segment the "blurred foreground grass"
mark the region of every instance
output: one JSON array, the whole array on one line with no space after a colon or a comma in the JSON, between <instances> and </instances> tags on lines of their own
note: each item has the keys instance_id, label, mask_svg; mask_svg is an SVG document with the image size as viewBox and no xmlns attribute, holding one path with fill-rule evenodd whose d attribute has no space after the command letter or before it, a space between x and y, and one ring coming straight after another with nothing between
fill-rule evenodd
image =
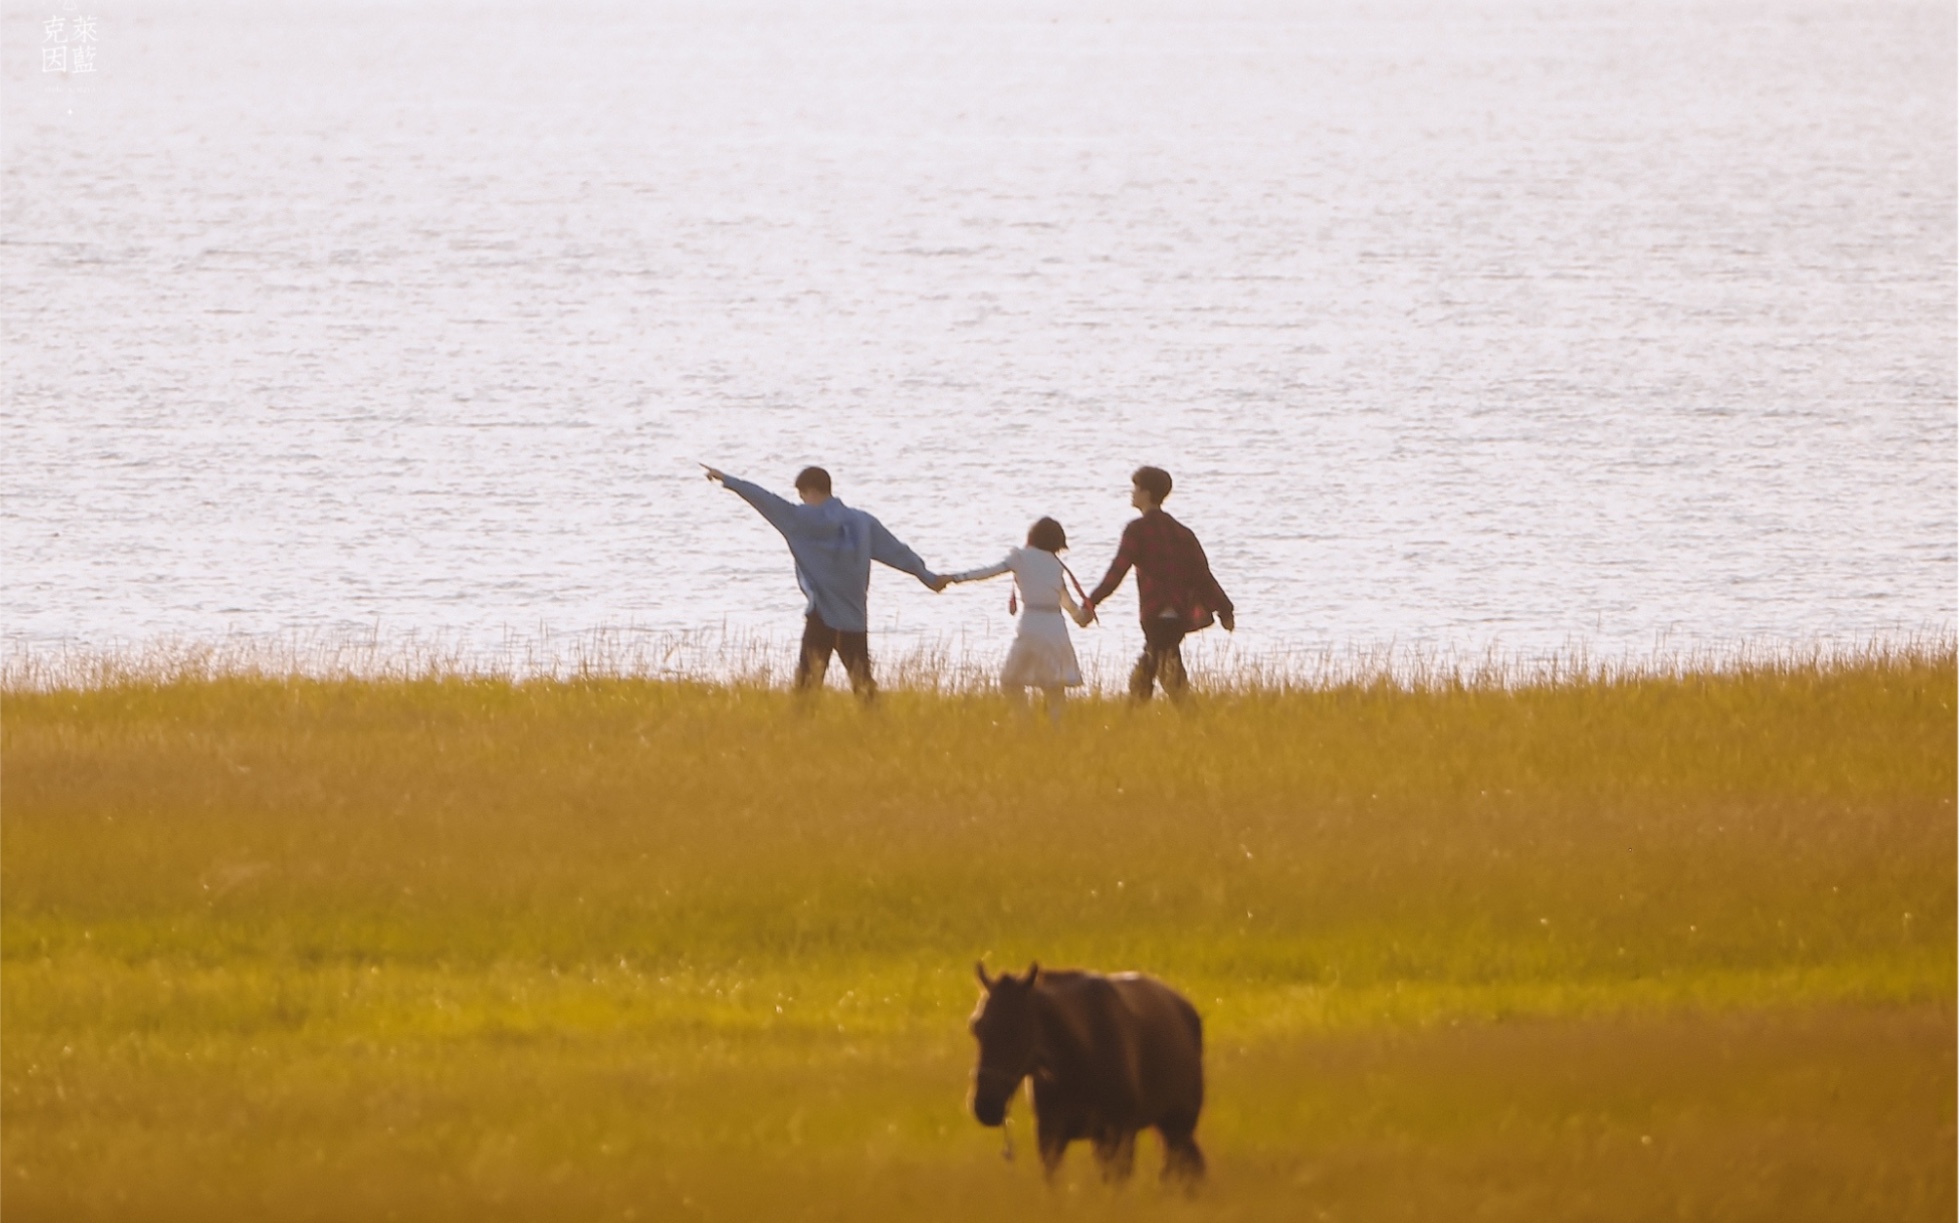
<instances>
[{"instance_id":1,"label":"blurred foreground grass","mask_svg":"<svg viewBox=\"0 0 1959 1223\"><path fill-rule=\"evenodd\" d=\"M200 679L6 695L0 882L0 1194L13 1218L950 1218L1021 1214L1333 1219L1951 1218L1954 1212L1954 655L1943 648L1833 663L1525 687L1350 685L1319 691L1218 693L1190 714L1085 701L1059 730L1014 720L994 699L897 692L869 716L837 697L802 715L777 691L665 683ZM1206 1014L1213 1096L1201 1128L1214 1178L1189 1202L1141 1181L1116 1195L1097 1185L1080 1151L1054 1192L963 1113L973 958L1147 969L1182 987Z\"/></svg>"}]
</instances>

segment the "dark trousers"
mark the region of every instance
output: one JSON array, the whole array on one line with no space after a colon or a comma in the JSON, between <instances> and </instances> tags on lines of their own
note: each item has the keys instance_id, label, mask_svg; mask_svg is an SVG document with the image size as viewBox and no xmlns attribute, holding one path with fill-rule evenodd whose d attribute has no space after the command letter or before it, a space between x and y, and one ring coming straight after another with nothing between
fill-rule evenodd
<instances>
[{"instance_id":1,"label":"dark trousers","mask_svg":"<svg viewBox=\"0 0 1959 1223\"><path fill-rule=\"evenodd\" d=\"M1188 631L1182 617L1162 617L1143 622L1144 649L1131 673L1129 688L1131 697L1140 703L1151 700L1155 684L1160 681L1166 695L1174 701L1181 701L1187 693L1187 676L1181 652L1181 643Z\"/></svg>"},{"instance_id":2,"label":"dark trousers","mask_svg":"<svg viewBox=\"0 0 1959 1223\"><path fill-rule=\"evenodd\" d=\"M853 692L867 704L875 699L876 691L868 651L868 633L843 631L830 628L817 614L809 613L807 617L795 674L794 688L798 693L811 692L821 687L833 652L839 656L848 674Z\"/></svg>"}]
</instances>

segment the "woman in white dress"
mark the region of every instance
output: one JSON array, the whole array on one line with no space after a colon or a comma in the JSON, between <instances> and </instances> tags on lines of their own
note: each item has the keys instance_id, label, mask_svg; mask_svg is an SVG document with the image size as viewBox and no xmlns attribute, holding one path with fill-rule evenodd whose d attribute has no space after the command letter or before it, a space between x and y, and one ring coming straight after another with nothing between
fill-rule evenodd
<instances>
[{"instance_id":1,"label":"woman in white dress","mask_svg":"<svg viewBox=\"0 0 1959 1223\"><path fill-rule=\"evenodd\" d=\"M1025 547L1012 549L1003 562L949 576L950 583L974 582L1012 572L1018 595L1009 597L1009 612L1014 610L1016 601L1023 603L1018 629L1002 669L1000 685L1010 702L1025 708L1027 688L1042 689L1051 718L1059 721L1067 687L1080 686L1083 681L1063 612L1085 627L1084 611L1066 587L1073 576L1057 555L1068 546L1062 525L1046 516L1031 526Z\"/></svg>"}]
</instances>

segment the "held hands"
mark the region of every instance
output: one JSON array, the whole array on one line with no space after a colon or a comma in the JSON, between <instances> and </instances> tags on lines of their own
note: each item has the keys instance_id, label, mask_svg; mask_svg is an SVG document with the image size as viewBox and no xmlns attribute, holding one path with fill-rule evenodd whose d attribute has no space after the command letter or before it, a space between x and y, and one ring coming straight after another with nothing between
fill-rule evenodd
<instances>
[{"instance_id":1,"label":"held hands","mask_svg":"<svg viewBox=\"0 0 1959 1223\"><path fill-rule=\"evenodd\" d=\"M1075 612L1073 616L1079 627L1086 628L1098 618L1093 604L1083 604Z\"/></svg>"},{"instance_id":2,"label":"held hands","mask_svg":"<svg viewBox=\"0 0 1959 1223\"><path fill-rule=\"evenodd\" d=\"M950 577L943 575L935 575L931 581L927 583L928 587L936 593L943 592L949 585L954 584L954 580Z\"/></svg>"}]
</instances>

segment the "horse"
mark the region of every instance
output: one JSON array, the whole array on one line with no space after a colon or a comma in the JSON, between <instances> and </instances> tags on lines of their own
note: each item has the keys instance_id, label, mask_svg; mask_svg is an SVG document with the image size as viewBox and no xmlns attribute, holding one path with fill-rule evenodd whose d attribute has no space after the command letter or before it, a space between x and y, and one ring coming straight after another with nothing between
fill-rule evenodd
<instances>
[{"instance_id":1,"label":"horse","mask_svg":"<svg viewBox=\"0 0 1959 1223\"><path fill-rule=\"evenodd\" d=\"M1051 1182L1071 1141L1090 1140L1104 1179L1119 1184L1132 1172L1136 1134L1145 1129L1157 1128L1164 1146L1163 1179L1193 1184L1204 1176L1205 1160L1193 1136L1203 1101L1201 1017L1185 998L1158 980L1136 972L1106 975L1083 971L1045 971L1035 962L1021 978L1007 972L989 978L982 961L975 968L985 992L969 1023L979 1047L971 1094L972 1113L983 1126L1003 1126L1009 1101L1023 1079L1030 1079L1038 1147L1046 1176Z\"/></svg>"}]
</instances>

